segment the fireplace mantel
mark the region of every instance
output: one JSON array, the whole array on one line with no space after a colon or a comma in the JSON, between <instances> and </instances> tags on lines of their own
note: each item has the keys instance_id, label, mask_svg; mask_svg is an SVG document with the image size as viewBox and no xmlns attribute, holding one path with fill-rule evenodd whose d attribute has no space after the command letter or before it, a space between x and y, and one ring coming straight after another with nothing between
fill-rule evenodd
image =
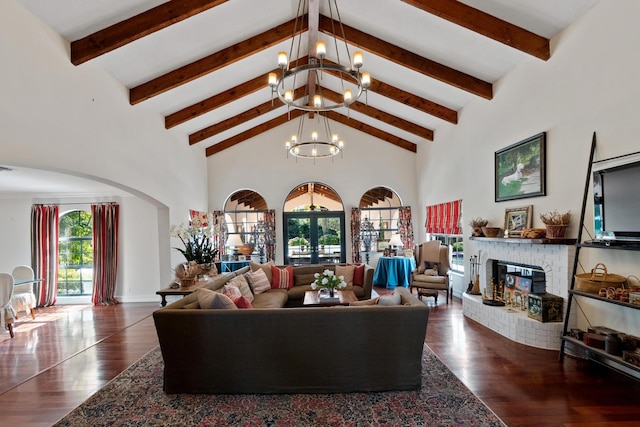
<instances>
[{"instance_id":1,"label":"fireplace mantel","mask_svg":"<svg viewBox=\"0 0 640 427\"><path fill-rule=\"evenodd\" d=\"M478 241L493 242L509 244L541 244L545 245L547 244L566 245L575 245L577 239L564 238L552 239L543 238L535 239L512 238L490 237L471 237L468 239Z\"/></svg>"}]
</instances>

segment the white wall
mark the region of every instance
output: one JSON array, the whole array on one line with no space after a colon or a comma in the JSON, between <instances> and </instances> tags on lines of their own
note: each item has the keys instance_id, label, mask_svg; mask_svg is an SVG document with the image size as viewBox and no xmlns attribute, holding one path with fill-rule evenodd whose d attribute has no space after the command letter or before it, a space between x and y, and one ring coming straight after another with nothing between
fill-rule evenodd
<instances>
[{"instance_id":1,"label":"white wall","mask_svg":"<svg viewBox=\"0 0 640 427\"><path fill-rule=\"evenodd\" d=\"M136 256L123 260L119 286L123 294L135 298L157 299L153 291L165 286L171 279L170 268L180 261L180 255L170 249L169 224L186 221L188 209L203 209L207 208L206 163L203 148L190 147L185 137L164 129L163 117L142 105L130 106L128 100L128 91L102 69L97 59L76 67L69 61L69 44L12 0L0 1L0 45L2 93L0 101L0 157L3 165L50 170L96 179L126 190L139 199L129 204L123 216L132 221L123 227L123 251ZM28 248L29 227L19 233L7 222L0 223L0 236L9 236L13 248ZM2 216L10 215L14 222L33 201L3 202ZM9 255L13 259L25 259L30 253L26 250Z\"/></svg>"},{"instance_id":2,"label":"white wall","mask_svg":"<svg viewBox=\"0 0 640 427\"><path fill-rule=\"evenodd\" d=\"M311 181L323 182L333 188L342 199L346 218L346 235L350 236L350 213L352 207L357 207L362 196L368 190L377 186L387 186L399 195L403 205L417 207L417 198L414 153L359 132L338 123L331 122L331 128L346 141L343 158L317 160L315 166L311 160L287 158L284 143L287 136L294 132L298 122L294 120L212 156L208 157L210 210L220 210L228 196L239 189L248 188L258 192L264 197L270 209L275 209L277 218L276 223L277 243L276 262L283 262L282 213L286 197L297 185ZM347 261L351 261L351 245L348 237L347 244ZM414 220L414 228L418 225Z\"/></svg>"},{"instance_id":3,"label":"white wall","mask_svg":"<svg viewBox=\"0 0 640 427\"><path fill-rule=\"evenodd\" d=\"M465 235L470 236L469 219L477 217L487 218L492 225L503 226L505 208L533 205L533 226L543 226L537 215L550 210L572 211L576 219L569 231L570 236L576 237L583 194L592 133L597 132L596 160L638 151L640 87L637 83L640 72L640 57L638 53L640 34L637 18L640 14L640 2L633 0L620 0L615 2L600 2L584 16L552 39L552 57L547 62L530 57L494 86L494 99L490 101L480 99L463 108L458 126L449 125L436 133L436 143L420 147L417 158L419 206L423 206L459 198L463 199ZM494 203L494 152L543 131L547 132L547 196ZM593 325L603 324L632 333L638 333L640 313L629 309L621 310L598 304L597 309L592 301L581 301ZM624 275L640 273L639 255L635 253L583 252L582 264L589 269L598 261L604 261L611 270ZM465 240L465 258L478 252L474 242ZM456 293L466 290L469 277L456 280ZM591 215L587 220L588 230L593 233ZM424 222L424 212L420 211L418 223Z\"/></svg>"}]
</instances>

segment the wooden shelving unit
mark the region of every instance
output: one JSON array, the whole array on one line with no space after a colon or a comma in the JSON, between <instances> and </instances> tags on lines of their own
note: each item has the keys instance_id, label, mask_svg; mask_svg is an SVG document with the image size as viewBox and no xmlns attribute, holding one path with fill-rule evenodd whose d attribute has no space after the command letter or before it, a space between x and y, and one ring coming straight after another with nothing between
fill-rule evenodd
<instances>
[{"instance_id":1,"label":"wooden shelving unit","mask_svg":"<svg viewBox=\"0 0 640 427\"><path fill-rule=\"evenodd\" d=\"M575 296L590 298L605 304L612 304L627 309L640 310L640 306L620 301L603 298L598 295L575 290L575 278L578 266L581 249L612 250L640 251L640 246L635 244L613 243L608 245L604 243L582 242L582 231L584 227L585 212L591 179L592 166L595 151L596 137L595 132L593 136L590 157L588 166L580 220L580 229L577 240L575 257L569 290L567 307L563 329L563 333L559 356L559 361L562 362L566 351L566 343L585 351L589 356L590 360L630 376L635 379L640 380L640 371L640 367L624 361L622 357L610 354L603 350L588 346L583 342L569 335L569 329L568 324L571 310Z\"/></svg>"}]
</instances>

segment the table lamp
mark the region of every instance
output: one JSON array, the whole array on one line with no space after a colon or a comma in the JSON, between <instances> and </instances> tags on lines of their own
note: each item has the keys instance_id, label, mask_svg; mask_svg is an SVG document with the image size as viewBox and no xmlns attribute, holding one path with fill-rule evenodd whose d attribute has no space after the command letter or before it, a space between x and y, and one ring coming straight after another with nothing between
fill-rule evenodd
<instances>
[{"instance_id":1,"label":"table lamp","mask_svg":"<svg viewBox=\"0 0 640 427\"><path fill-rule=\"evenodd\" d=\"M230 234L226 242L226 246L232 248L233 250L233 259L237 261L238 253L238 247L242 246L244 244L239 234Z\"/></svg>"},{"instance_id":2,"label":"table lamp","mask_svg":"<svg viewBox=\"0 0 640 427\"><path fill-rule=\"evenodd\" d=\"M396 233L392 235L390 241L389 240L389 245L391 249L392 254L395 255L397 254L397 248L399 247L403 247L403 243L400 235Z\"/></svg>"}]
</instances>

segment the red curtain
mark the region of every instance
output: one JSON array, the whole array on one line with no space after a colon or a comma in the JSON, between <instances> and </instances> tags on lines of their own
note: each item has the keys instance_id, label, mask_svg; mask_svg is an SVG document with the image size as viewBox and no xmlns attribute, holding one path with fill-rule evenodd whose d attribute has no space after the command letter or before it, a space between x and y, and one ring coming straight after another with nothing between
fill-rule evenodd
<instances>
[{"instance_id":1,"label":"red curtain","mask_svg":"<svg viewBox=\"0 0 640 427\"><path fill-rule=\"evenodd\" d=\"M355 264L361 264L360 246L361 238L360 234L361 222L361 212L360 208L353 207L351 211L351 232L352 254L352 262Z\"/></svg>"},{"instance_id":2,"label":"red curtain","mask_svg":"<svg viewBox=\"0 0 640 427\"><path fill-rule=\"evenodd\" d=\"M462 200L455 200L457 201L448 202L430 206L427 206L427 219L425 225L427 233L436 234L458 235L462 234L462 232L460 224Z\"/></svg>"},{"instance_id":3,"label":"red curtain","mask_svg":"<svg viewBox=\"0 0 640 427\"><path fill-rule=\"evenodd\" d=\"M110 305L117 304L120 302L114 297L117 283L118 247L119 205L115 204L91 205L93 221L93 246L94 266L93 289L92 301L94 305Z\"/></svg>"},{"instance_id":4,"label":"red curtain","mask_svg":"<svg viewBox=\"0 0 640 427\"><path fill-rule=\"evenodd\" d=\"M34 271L35 278L39 278L43 281L35 283L34 289L36 298L36 303L38 307L52 306L56 303L57 287L58 252L59 222L58 218L59 210L58 206L51 206L33 205L31 213L31 235L32 267Z\"/></svg>"}]
</instances>

